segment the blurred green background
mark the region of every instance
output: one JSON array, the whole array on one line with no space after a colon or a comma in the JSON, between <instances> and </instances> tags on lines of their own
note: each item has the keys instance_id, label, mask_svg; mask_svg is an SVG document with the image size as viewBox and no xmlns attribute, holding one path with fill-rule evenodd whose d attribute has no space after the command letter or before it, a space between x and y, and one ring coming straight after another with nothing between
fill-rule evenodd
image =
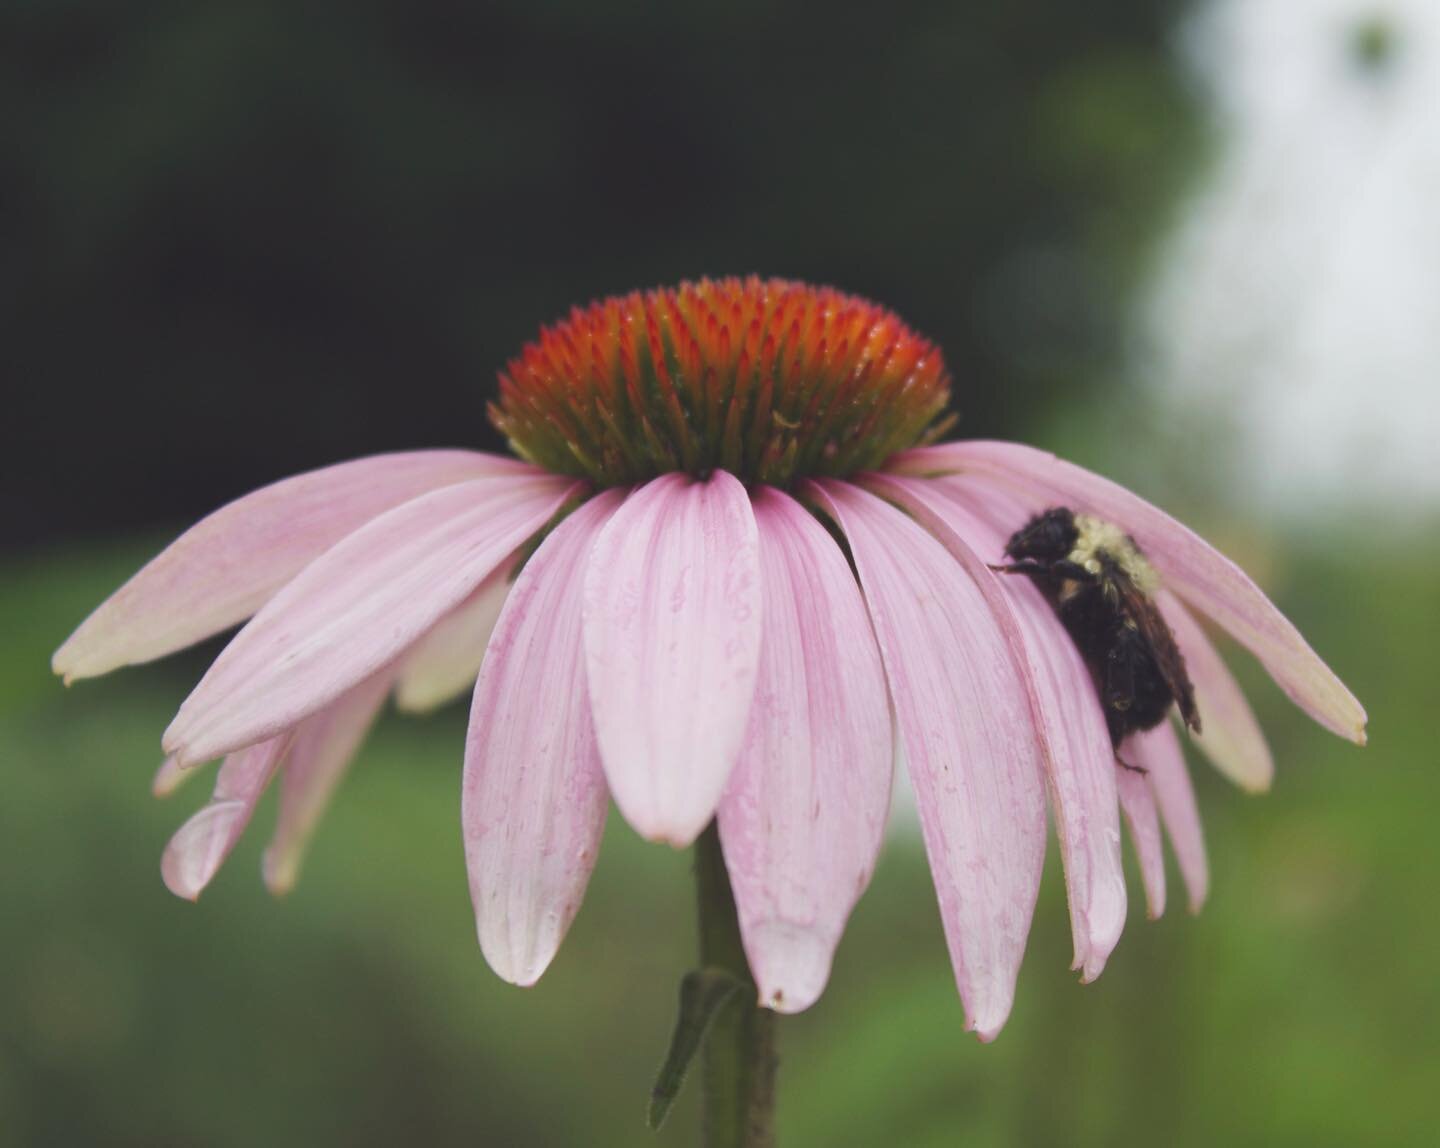
<instances>
[{"instance_id":1,"label":"blurred green background","mask_svg":"<svg viewBox=\"0 0 1440 1148\"><path fill-rule=\"evenodd\" d=\"M0 367L7 381L0 447L0 1145L694 1144L697 1111L687 1094L659 1137L643 1129L645 1096L669 1035L676 982L693 959L689 859L612 825L587 901L554 967L534 990L511 989L488 973L475 942L457 822L464 705L424 721L386 716L323 824L297 891L276 903L257 881L268 801L254 830L198 905L177 902L158 880L163 843L209 788L203 778L164 803L148 796L161 730L216 647L66 691L47 673L48 654L90 609L191 518L273 477L375 449L494 443L482 413L495 369L545 320L592 295L707 273L756 271L822 280L884 300L944 345L966 434L1029 437L1160 497L1250 568L1371 710L1371 747L1359 752L1306 723L1244 655L1234 660L1277 750L1275 793L1245 798L1195 763L1214 876L1205 913L1133 923L1099 983L1077 985L1054 847L1012 1021L993 1047L965 1036L919 842L900 825L840 949L830 990L811 1012L782 1022L780 1133L785 1145L1427 1144L1440 1124L1440 936L1433 719L1440 627L1440 535L1433 512L1415 511L1389 536L1355 513L1296 530L1217 503L1203 448L1162 426L1126 365L1127 324L1166 229L1216 145L1176 63L1172 36L1184 6L1123 0L891 5L377 4L11 2L0 9Z\"/></svg>"}]
</instances>

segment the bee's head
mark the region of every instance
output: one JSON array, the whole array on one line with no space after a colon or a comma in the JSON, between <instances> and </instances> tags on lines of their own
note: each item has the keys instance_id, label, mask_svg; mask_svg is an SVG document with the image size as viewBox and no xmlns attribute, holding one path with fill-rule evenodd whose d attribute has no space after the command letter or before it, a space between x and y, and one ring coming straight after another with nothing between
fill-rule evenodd
<instances>
[{"instance_id":1,"label":"bee's head","mask_svg":"<svg viewBox=\"0 0 1440 1148\"><path fill-rule=\"evenodd\" d=\"M1079 533L1074 513L1066 507L1056 507L1045 511L1032 519L1008 540L1006 553L1016 560L1031 560L1043 563L1059 562L1070 554L1076 544Z\"/></svg>"}]
</instances>

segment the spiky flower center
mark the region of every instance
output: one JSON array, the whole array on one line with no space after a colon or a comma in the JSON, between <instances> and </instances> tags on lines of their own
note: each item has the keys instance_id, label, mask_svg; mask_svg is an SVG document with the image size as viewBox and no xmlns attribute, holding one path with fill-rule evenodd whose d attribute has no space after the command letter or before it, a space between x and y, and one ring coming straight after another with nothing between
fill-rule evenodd
<instances>
[{"instance_id":1,"label":"spiky flower center","mask_svg":"<svg viewBox=\"0 0 1440 1148\"><path fill-rule=\"evenodd\" d=\"M942 434L949 420L937 423L949 401L949 379L939 350L882 307L840 292L789 281L726 278L604 299L547 328L501 372L499 398L489 408L490 419L522 457L555 472L585 476L603 485L631 484L671 470L703 475L724 468L742 479L785 486L802 477L843 475L878 465L892 453Z\"/></svg>"}]
</instances>

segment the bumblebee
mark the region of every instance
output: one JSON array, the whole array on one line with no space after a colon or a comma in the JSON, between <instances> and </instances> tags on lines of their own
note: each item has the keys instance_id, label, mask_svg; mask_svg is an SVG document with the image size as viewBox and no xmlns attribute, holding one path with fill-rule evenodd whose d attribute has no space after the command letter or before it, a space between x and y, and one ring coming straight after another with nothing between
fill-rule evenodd
<instances>
[{"instance_id":1,"label":"bumblebee","mask_svg":"<svg viewBox=\"0 0 1440 1148\"><path fill-rule=\"evenodd\" d=\"M1159 579L1133 539L1113 524L1059 506L1040 513L1010 537L1005 551L1014 562L994 569L1026 576L1044 593L1090 669L1107 722L1113 748L1117 749L1129 734L1159 726L1174 704L1191 730L1201 729L1193 688L1175 638L1153 599Z\"/></svg>"}]
</instances>

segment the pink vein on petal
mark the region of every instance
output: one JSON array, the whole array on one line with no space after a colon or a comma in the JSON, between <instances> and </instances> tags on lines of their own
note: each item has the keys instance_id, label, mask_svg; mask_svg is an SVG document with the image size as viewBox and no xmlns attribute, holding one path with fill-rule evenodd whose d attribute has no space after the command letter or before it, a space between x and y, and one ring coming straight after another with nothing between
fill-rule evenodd
<instances>
[{"instance_id":1,"label":"pink vein on petal","mask_svg":"<svg viewBox=\"0 0 1440 1148\"><path fill-rule=\"evenodd\" d=\"M269 602L228 645L181 708L165 735L164 748L179 755L182 764L215 756L289 728L388 664L475 589L510 554L545 523L577 488L567 478L486 477L436 490L379 516L316 560Z\"/></svg>"},{"instance_id":2,"label":"pink vein on petal","mask_svg":"<svg viewBox=\"0 0 1440 1148\"><path fill-rule=\"evenodd\" d=\"M969 1027L986 1040L995 1038L1009 1014L1038 890L1046 837L1043 752L1030 697L1012 641L982 590L951 554L918 524L872 494L843 482L807 483L803 491L833 517L850 543L888 678L957 982Z\"/></svg>"},{"instance_id":3,"label":"pink vein on petal","mask_svg":"<svg viewBox=\"0 0 1440 1148\"><path fill-rule=\"evenodd\" d=\"M1143 768L1155 799L1161 821L1171 841L1187 892L1190 912L1198 913L1207 899L1209 878L1207 857L1197 802L1181 746L1173 725L1167 721L1153 730L1133 735L1121 746L1121 755L1129 764Z\"/></svg>"},{"instance_id":4,"label":"pink vein on petal","mask_svg":"<svg viewBox=\"0 0 1440 1148\"><path fill-rule=\"evenodd\" d=\"M376 718L393 683L393 672L387 669L358 684L329 705L300 724L293 732L281 779L279 813L276 828L262 860L263 878L271 892L280 896L294 888L306 848L336 788Z\"/></svg>"},{"instance_id":5,"label":"pink vein on petal","mask_svg":"<svg viewBox=\"0 0 1440 1148\"><path fill-rule=\"evenodd\" d=\"M1048 788L1062 854L1075 949L1075 964L1087 983L1097 978L1122 934L1128 908L1121 852L1115 756L1097 695L1085 663L1048 601L1027 578L1002 576L995 580L1018 625L1029 681L1045 737ZM961 491L945 481L874 477L873 488L911 510L925 524L932 515L990 563L1001 563L1008 534L1001 524L1015 521L1015 509L999 498L980 504L964 498ZM944 541L939 529L930 527Z\"/></svg>"},{"instance_id":6,"label":"pink vein on petal","mask_svg":"<svg viewBox=\"0 0 1440 1148\"><path fill-rule=\"evenodd\" d=\"M1147 777L1135 771L1121 769L1117 776L1117 786L1122 810L1129 830L1144 888L1148 917L1153 920L1162 917L1166 904L1166 875L1160 824L1152 790Z\"/></svg>"},{"instance_id":7,"label":"pink vein on petal","mask_svg":"<svg viewBox=\"0 0 1440 1148\"><path fill-rule=\"evenodd\" d=\"M745 947L762 1003L784 1013L808 1009L823 990L845 922L873 872L887 817L893 766L893 736L883 668L860 590L840 548L815 518L785 493L762 486L752 497L758 531L764 623L758 678L744 748L718 810L718 824Z\"/></svg>"},{"instance_id":8,"label":"pink vein on petal","mask_svg":"<svg viewBox=\"0 0 1440 1148\"><path fill-rule=\"evenodd\" d=\"M629 823L646 838L688 846L711 819L742 745L755 684L762 632L756 525L745 487L726 471L716 471L703 483L677 473L663 475L631 493L598 537L587 566L583 619L589 693L606 775L618 807Z\"/></svg>"},{"instance_id":9,"label":"pink vein on petal","mask_svg":"<svg viewBox=\"0 0 1440 1148\"><path fill-rule=\"evenodd\" d=\"M590 711L582 648L582 589L589 547L625 497L609 490L577 509L546 539L524 567L503 607L475 691L466 746L462 814L467 867L480 944L489 965L504 979L518 985L532 985L550 964L578 909L598 854L609 800Z\"/></svg>"},{"instance_id":10,"label":"pink vein on petal","mask_svg":"<svg viewBox=\"0 0 1440 1148\"><path fill-rule=\"evenodd\" d=\"M434 489L491 474L524 475L538 473L535 469L503 457L461 450L431 450L364 457L282 480L236 500L203 519L162 552L92 613L54 655L51 666L68 681L100 675L122 666L148 662L197 642L247 619L305 567L339 541L384 512Z\"/></svg>"}]
</instances>

